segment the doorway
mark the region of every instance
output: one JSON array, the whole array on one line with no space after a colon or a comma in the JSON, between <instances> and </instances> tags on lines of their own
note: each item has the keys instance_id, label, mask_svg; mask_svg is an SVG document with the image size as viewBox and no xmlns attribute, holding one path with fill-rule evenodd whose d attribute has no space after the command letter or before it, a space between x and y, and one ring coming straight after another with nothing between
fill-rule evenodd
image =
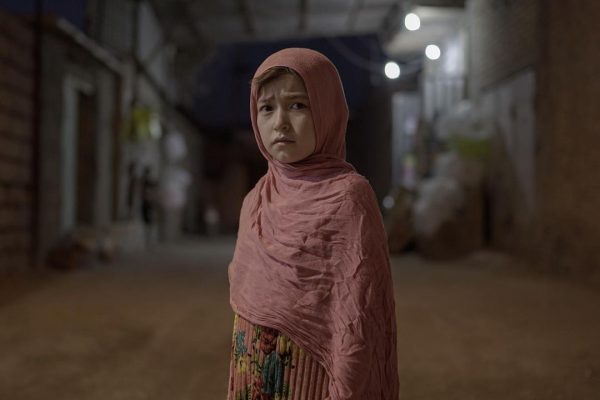
<instances>
[{"instance_id":1,"label":"doorway","mask_svg":"<svg viewBox=\"0 0 600 400\"><path fill-rule=\"evenodd\" d=\"M95 176L97 176L95 142L96 144L96 101L93 86L85 81L68 74L64 81L63 91L64 95L61 153L61 178L62 183L61 196L61 235L70 234L79 224L90 225L94 223Z\"/></svg>"}]
</instances>

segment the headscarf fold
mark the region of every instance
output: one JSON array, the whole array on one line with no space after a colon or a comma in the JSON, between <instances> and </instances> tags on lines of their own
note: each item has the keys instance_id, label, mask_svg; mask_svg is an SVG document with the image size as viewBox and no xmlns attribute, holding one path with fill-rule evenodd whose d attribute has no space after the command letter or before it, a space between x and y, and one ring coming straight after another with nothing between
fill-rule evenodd
<instances>
[{"instance_id":1,"label":"headscarf fold","mask_svg":"<svg viewBox=\"0 0 600 400\"><path fill-rule=\"evenodd\" d=\"M276 65L291 68L302 77L308 94L316 135L316 152L302 161L286 164L273 159L262 144L256 121L258 89L253 83L251 90L250 111L254 133L259 147L268 162L268 171L244 199L234 257L229 266L230 302L234 311L252 323L274 328L282 332L307 351L323 366L329 378L329 395L331 400L398 400L395 306L387 243L377 202L370 184L345 161L345 138L348 110L341 82L336 68L324 55L309 49L289 48L269 56L257 69L255 78Z\"/></svg>"}]
</instances>

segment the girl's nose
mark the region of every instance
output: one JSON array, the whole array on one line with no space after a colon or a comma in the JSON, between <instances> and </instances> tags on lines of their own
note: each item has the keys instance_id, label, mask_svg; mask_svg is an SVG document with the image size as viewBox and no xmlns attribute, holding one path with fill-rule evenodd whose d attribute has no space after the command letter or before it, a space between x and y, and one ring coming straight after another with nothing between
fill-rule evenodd
<instances>
[{"instance_id":1,"label":"girl's nose","mask_svg":"<svg viewBox=\"0 0 600 400\"><path fill-rule=\"evenodd\" d=\"M279 108L276 113L275 118L275 130L288 130L289 128L289 121L287 113L281 108Z\"/></svg>"}]
</instances>

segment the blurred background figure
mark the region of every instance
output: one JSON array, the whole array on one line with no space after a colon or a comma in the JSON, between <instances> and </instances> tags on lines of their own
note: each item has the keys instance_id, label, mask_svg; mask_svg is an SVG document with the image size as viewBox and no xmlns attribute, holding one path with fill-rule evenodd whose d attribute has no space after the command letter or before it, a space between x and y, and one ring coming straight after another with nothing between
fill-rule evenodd
<instances>
[{"instance_id":1,"label":"blurred background figure","mask_svg":"<svg viewBox=\"0 0 600 400\"><path fill-rule=\"evenodd\" d=\"M218 235L219 231L219 224L220 220L218 210L214 206L210 205L205 209L204 220L206 227L207 233L209 237L214 237Z\"/></svg>"},{"instance_id":2,"label":"blurred background figure","mask_svg":"<svg viewBox=\"0 0 600 400\"><path fill-rule=\"evenodd\" d=\"M160 193L161 205L164 213L163 240L169 242L176 240L181 235L183 224L183 210L187 202L187 192L188 188L192 182L191 176L187 170L180 165L187 153L187 147L183 135L175 131L166 135L163 142L164 146L165 162L163 169L163 173L160 184Z\"/></svg>"},{"instance_id":3,"label":"blurred background figure","mask_svg":"<svg viewBox=\"0 0 600 400\"><path fill-rule=\"evenodd\" d=\"M135 211L138 207L139 202L140 184L140 180L138 175L137 166L135 162L131 162L128 167L127 174L128 179L127 184L127 214L129 219L133 219L135 215Z\"/></svg>"},{"instance_id":4,"label":"blurred background figure","mask_svg":"<svg viewBox=\"0 0 600 400\"><path fill-rule=\"evenodd\" d=\"M156 180L153 176L151 167L145 166L143 172L141 183L141 214L145 232L145 243L147 248L150 248L152 245L157 243L157 226L159 199L158 185Z\"/></svg>"}]
</instances>

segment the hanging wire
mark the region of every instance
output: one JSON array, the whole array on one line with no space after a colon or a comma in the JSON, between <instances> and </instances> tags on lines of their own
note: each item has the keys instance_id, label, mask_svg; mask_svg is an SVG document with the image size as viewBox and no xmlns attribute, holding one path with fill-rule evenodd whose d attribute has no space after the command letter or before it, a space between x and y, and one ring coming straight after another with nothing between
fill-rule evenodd
<instances>
[{"instance_id":1,"label":"hanging wire","mask_svg":"<svg viewBox=\"0 0 600 400\"><path fill-rule=\"evenodd\" d=\"M329 43L348 61L359 68L380 74L382 71L382 66L380 63L374 62L369 59L366 59L359 55L354 52L339 40L339 39L331 37L325 37L325 40Z\"/></svg>"}]
</instances>

